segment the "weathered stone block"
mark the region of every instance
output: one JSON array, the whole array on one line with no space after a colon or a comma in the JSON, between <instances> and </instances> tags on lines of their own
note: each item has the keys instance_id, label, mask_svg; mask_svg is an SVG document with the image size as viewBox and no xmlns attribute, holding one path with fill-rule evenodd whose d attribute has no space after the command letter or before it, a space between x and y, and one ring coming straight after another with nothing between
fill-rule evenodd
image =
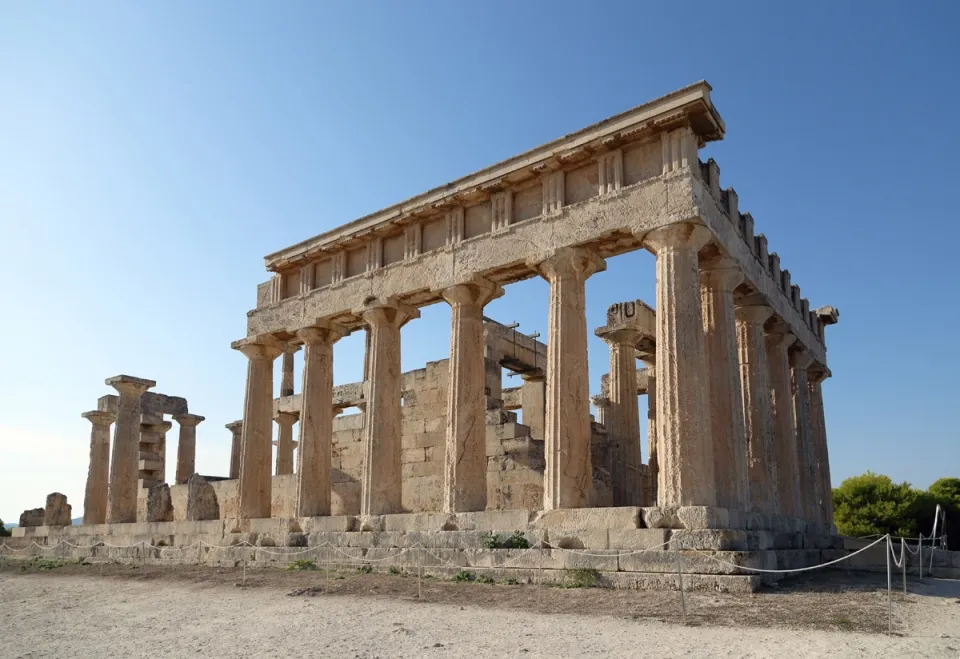
<instances>
[{"instance_id":1,"label":"weathered stone block","mask_svg":"<svg viewBox=\"0 0 960 659\"><path fill-rule=\"evenodd\" d=\"M25 510L21 515L19 519L19 527L23 528L32 527L39 527L44 525L45 512L44 508L33 509Z\"/></svg>"},{"instance_id":2,"label":"weathered stone block","mask_svg":"<svg viewBox=\"0 0 960 659\"><path fill-rule=\"evenodd\" d=\"M670 529L679 527L679 522L676 517L676 507L645 507L640 509L643 526L650 529Z\"/></svg>"},{"instance_id":3,"label":"weathered stone block","mask_svg":"<svg viewBox=\"0 0 960 659\"><path fill-rule=\"evenodd\" d=\"M60 493L55 492L48 495L46 499L46 505L44 511L43 524L46 526L68 526L72 524L72 506L67 503L67 497Z\"/></svg>"},{"instance_id":4,"label":"weathered stone block","mask_svg":"<svg viewBox=\"0 0 960 659\"><path fill-rule=\"evenodd\" d=\"M748 533L740 530L712 529L695 529L693 530L676 530L672 532L671 537L670 548L709 550L721 550L728 551L732 550L745 551L750 549L748 541Z\"/></svg>"},{"instance_id":5,"label":"weathered stone block","mask_svg":"<svg viewBox=\"0 0 960 659\"><path fill-rule=\"evenodd\" d=\"M572 531L596 529L618 529L639 528L640 520L640 507L615 507L613 508L596 508L562 509L541 512L531 523L531 527L538 530L557 531Z\"/></svg>"},{"instance_id":6,"label":"weathered stone block","mask_svg":"<svg viewBox=\"0 0 960 659\"><path fill-rule=\"evenodd\" d=\"M193 474L188 481L187 510L186 517L187 521L208 520L214 520L219 519L219 506L215 490L207 481L197 474Z\"/></svg>"},{"instance_id":7,"label":"weathered stone block","mask_svg":"<svg viewBox=\"0 0 960 659\"><path fill-rule=\"evenodd\" d=\"M174 512L169 484L165 483L153 486L148 489L146 499L146 522L172 522L174 518Z\"/></svg>"},{"instance_id":8,"label":"weathered stone block","mask_svg":"<svg viewBox=\"0 0 960 659\"><path fill-rule=\"evenodd\" d=\"M724 529L728 528L729 522L729 517L727 509L718 507L698 506L681 506L677 508L676 517L684 529Z\"/></svg>"},{"instance_id":9,"label":"weathered stone block","mask_svg":"<svg viewBox=\"0 0 960 659\"><path fill-rule=\"evenodd\" d=\"M623 550L643 550L655 548L666 549L666 544L671 532L666 529L645 528L647 529L608 529L608 548Z\"/></svg>"}]
</instances>

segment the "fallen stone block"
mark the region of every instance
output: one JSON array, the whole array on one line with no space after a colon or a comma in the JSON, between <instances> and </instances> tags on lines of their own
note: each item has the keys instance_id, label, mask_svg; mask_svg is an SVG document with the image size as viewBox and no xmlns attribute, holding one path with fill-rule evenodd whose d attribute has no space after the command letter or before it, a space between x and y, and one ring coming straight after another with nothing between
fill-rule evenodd
<instances>
[{"instance_id":1,"label":"fallen stone block","mask_svg":"<svg viewBox=\"0 0 960 659\"><path fill-rule=\"evenodd\" d=\"M188 490L186 517L187 521L210 520L219 520L219 506L216 493L212 485L197 474L193 474L187 482Z\"/></svg>"},{"instance_id":2,"label":"fallen stone block","mask_svg":"<svg viewBox=\"0 0 960 659\"><path fill-rule=\"evenodd\" d=\"M146 498L146 522L150 523L157 522L172 522L174 514L169 485L165 483L149 487Z\"/></svg>"},{"instance_id":3,"label":"fallen stone block","mask_svg":"<svg viewBox=\"0 0 960 659\"><path fill-rule=\"evenodd\" d=\"M68 526L72 524L72 506L67 503L67 497L60 493L55 492L48 495L46 499L46 505L44 511L43 524L47 526Z\"/></svg>"},{"instance_id":4,"label":"fallen stone block","mask_svg":"<svg viewBox=\"0 0 960 659\"><path fill-rule=\"evenodd\" d=\"M19 519L19 527L23 528L44 526L44 522L45 512L43 508L25 510L21 515Z\"/></svg>"}]
</instances>

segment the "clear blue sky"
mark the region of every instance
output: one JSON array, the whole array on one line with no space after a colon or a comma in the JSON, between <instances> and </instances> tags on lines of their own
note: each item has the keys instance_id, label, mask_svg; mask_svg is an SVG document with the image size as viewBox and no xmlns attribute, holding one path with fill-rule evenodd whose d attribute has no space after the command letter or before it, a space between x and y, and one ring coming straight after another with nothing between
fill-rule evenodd
<instances>
[{"instance_id":1,"label":"clear blue sky","mask_svg":"<svg viewBox=\"0 0 960 659\"><path fill-rule=\"evenodd\" d=\"M840 307L841 323L827 329L831 378L824 390L834 481L871 469L924 487L939 476L960 475L957 418L958 222L951 190L958 190L957 84L960 12L955 3L859 2L832 3L436 2L7 3L0 11L0 424L0 517L10 522L53 490L63 491L81 513L90 424L78 416L108 392L102 380L120 372L155 379L161 392L188 397L192 411L208 417L198 430L198 468L202 473L226 474L230 435L222 425L241 416L246 360L228 345L243 336L266 254L700 79L710 81L728 136L701 153L718 161L723 175L812 304ZM611 259L607 271L588 281L588 324L602 325L607 304L638 297L654 303L654 259L642 253ZM405 370L448 353L449 309L436 304L403 330ZM511 287L487 312L526 331L546 330L547 285L531 280ZM360 380L363 337L357 333L336 345L336 382ZM602 342L590 341L592 391L609 358Z\"/></svg>"}]
</instances>

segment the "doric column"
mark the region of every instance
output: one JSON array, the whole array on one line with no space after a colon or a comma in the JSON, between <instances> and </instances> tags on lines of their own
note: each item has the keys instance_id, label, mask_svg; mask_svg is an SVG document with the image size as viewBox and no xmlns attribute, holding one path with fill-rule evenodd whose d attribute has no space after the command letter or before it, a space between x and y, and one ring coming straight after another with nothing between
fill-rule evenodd
<instances>
[{"instance_id":1,"label":"doric column","mask_svg":"<svg viewBox=\"0 0 960 659\"><path fill-rule=\"evenodd\" d=\"M607 415L610 403L610 398L601 394L597 395L591 396L591 401L596 409L596 414L595 421L599 424L606 426L608 419Z\"/></svg>"},{"instance_id":2,"label":"doric column","mask_svg":"<svg viewBox=\"0 0 960 659\"><path fill-rule=\"evenodd\" d=\"M176 479L176 484L185 484L190 477L196 472L195 464L196 454L196 426L205 419L205 417L193 414L184 414L172 417L179 425Z\"/></svg>"},{"instance_id":3,"label":"doric column","mask_svg":"<svg viewBox=\"0 0 960 659\"><path fill-rule=\"evenodd\" d=\"M639 356L646 366L647 386L647 414L648 460L647 481L644 487L644 495L642 505L647 506L657 506L659 469L658 460L657 422L656 411L657 407L656 390L656 354L648 352Z\"/></svg>"},{"instance_id":4,"label":"doric column","mask_svg":"<svg viewBox=\"0 0 960 659\"><path fill-rule=\"evenodd\" d=\"M778 322L767 327L765 337L766 354L769 373L771 406L773 418L773 432L776 455L777 477L777 486L780 514L790 517L801 518L805 517L802 502L800 475L800 463L798 459L797 435L794 423L794 409L788 349L795 341L795 336L787 331L786 326Z\"/></svg>"},{"instance_id":5,"label":"doric column","mask_svg":"<svg viewBox=\"0 0 960 659\"><path fill-rule=\"evenodd\" d=\"M485 391L489 392L487 395L492 398L502 400L503 396L502 389L502 367L500 363L504 357L489 346L484 346L485 357L484 361L485 381Z\"/></svg>"},{"instance_id":6,"label":"doric column","mask_svg":"<svg viewBox=\"0 0 960 659\"><path fill-rule=\"evenodd\" d=\"M110 449L110 426L115 419L115 415L109 412L96 410L84 413L80 415L91 422L92 426L90 441L90 459L85 492L83 524L103 524L106 520L108 501L108 488Z\"/></svg>"},{"instance_id":7,"label":"doric column","mask_svg":"<svg viewBox=\"0 0 960 659\"><path fill-rule=\"evenodd\" d=\"M297 483L296 515L300 517L324 516L331 514L331 487L333 419L336 413L331 404L333 396L333 344L345 334L342 330L319 326L299 330L297 335L305 343L302 381Z\"/></svg>"},{"instance_id":8,"label":"doric column","mask_svg":"<svg viewBox=\"0 0 960 659\"><path fill-rule=\"evenodd\" d=\"M748 469L750 484L750 500L751 510L769 514L779 513L779 499L777 487L777 472L773 420L770 391L770 375L766 354L763 324L773 313L769 307L758 305L736 306L738 350L748 454Z\"/></svg>"},{"instance_id":9,"label":"doric column","mask_svg":"<svg viewBox=\"0 0 960 659\"><path fill-rule=\"evenodd\" d=\"M833 527L834 517L828 446L827 442L822 387L823 381L831 375L828 368L819 364L813 364L808 370L808 384L810 399L811 416L813 424L813 444L816 469L815 473L819 487L818 491L820 495L819 507L820 511L819 520L829 527Z\"/></svg>"},{"instance_id":10,"label":"doric column","mask_svg":"<svg viewBox=\"0 0 960 659\"><path fill-rule=\"evenodd\" d=\"M447 404L444 485L442 496L442 511L447 513L485 510L487 500L486 471L485 380L485 345L483 321L483 307L491 300L504 294L502 287L487 279L479 278L469 282L455 285L443 290L441 295L451 308L451 331Z\"/></svg>"},{"instance_id":11,"label":"doric column","mask_svg":"<svg viewBox=\"0 0 960 659\"><path fill-rule=\"evenodd\" d=\"M292 396L294 393L294 367L295 353L300 349L298 345L287 344L283 350L281 374L280 393L280 397Z\"/></svg>"},{"instance_id":12,"label":"doric column","mask_svg":"<svg viewBox=\"0 0 960 659\"><path fill-rule=\"evenodd\" d=\"M277 448L276 466L275 475L288 475L293 474L294 458L294 451L296 444L293 439L293 424L297 422L298 418L298 414L287 412L278 412L274 418L278 427L277 440L275 444Z\"/></svg>"},{"instance_id":13,"label":"doric column","mask_svg":"<svg viewBox=\"0 0 960 659\"><path fill-rule=\"evenodd\" d=\"M656 254L657 292L656 315L657 319L656 356L657 379L658 501L658 505L717 505L707 386L707 376L698 267L698 251L710 240L709 230L699 225L681 223L658 229L646 235L645 242Z\"/></svg>"},{"instance_id":14,"label":"doric column","mask_svg":"<svg viewBox=\"0 0 960 659\"><path fill-rule=\"evenodd\" d=\"M242 419L233 422L226 424L225 428L231 431L232 436L229 469L229 479L238 479L240 471L242 432L243 424Z\"/></svg>"},{"instance_id":15,"label":"doric column","mask_svg":"<svg viewBox=\"0 0 960 659\"><path fill-rule=\"evenodd\" d=\"M742 280L742 274L735 260L724 257L718 257L701 264L700 280L706 356L708 376L709 408L718 504L729 509L750 510L749 481L747 462L747 445L737 347L737 337L733 295L733 290Z\"/></svg>"},{"instance_id":16,"label":"doric column","mask_svg":"<svg viewBox=\"0 0 960 659\"><path fill-rule=\"evenodd\" d=\"M813 359L807 350L797 349L790 353L790 369L793 410L793 417L795 425L795 440L802 509L802 514L798 516L812 522L822 522L820 504L821 496L817 473L817 463L813 432L813 423L810 400L808 375L807 371Z\"/></svg>"},{"instance_id":17,"label":"doric column","mask_svg":"<svg viewBox=\"0 0 960 659\"><path fill-rule=\"evenodd\" d=\"M155 381L122 375L106 379L106 384L115 388L119 393L113 448L110 469L110 480L108 498L107 523L130 523L137 521L137 490L141 409L141 397L144 392L157 385Z\"/></svg>"},{"instance_id":18,"label":"doric column","mask_svg":"<svg viewBox=\"0 0 960 659\"><path fill-rule=\"evenodd\" d=\"M248 359L248 366L242 430L239 482L239 497L238 516L243 519L269 518L271 514L271 479L273 395L273 362L282 353L282 345L270 337L252 337L245 340L233 343L233 347L243 353Z\"/></svg>"},{"instance_id":19,"label":"doric column","mask_svg":"<svg viewBox=\"0 0 960 659\"><path fill-rule=\"evenodd\" d=\"M593 487L590 450L591 436L589 408L589 383L587 357L587 331L585 311L585 281L591 275L606 268L605 262L590 249L564 247L534 267L550 284L549 303L545 432L544 510L585 507L590 504Z\"/></svg>"},{"instance_id":20,"label":"doric column","mask_svg":"<svg viewBox=\"0 0 960 659\"><path fill-rule=\"evenodd\" d=\"M530 438L542 441L544 437L544 431L546 400L546 388L545 375L521 375L523 382L521 400L523 425L530 427Z\"/></svg>"},{"instance_id":21,"label":"doric column","mask_svg":"<svg viewBox=\"0 0 960 659\"><path fill-rule=\"evenodd\" d=\"M403 324L420 315L416 309L391 301L374 301L359 313L366 324L369 339L366 363L366 407L363 431L364 460L362 468L361 515L377 515L401 512L401 364L400 331Z\"/></svg>"},{"instance_id":22,"label":"doric column","mask_svg":"<svg viewBox=\"0 0 960 659\"><path fill-rule=\"evenodd\" d=\"M612 471L611 476L614 506L638 505L640 496L639 469L641 462L639 419L637 395L636 360L636 346L642 334L637 330L626 328L609 329L605 327L597 329L595 333L608 345L610 351L609 406L605 418L605 424L608 432L615 440L612 458Z\"/></svg>"}]
</instances>

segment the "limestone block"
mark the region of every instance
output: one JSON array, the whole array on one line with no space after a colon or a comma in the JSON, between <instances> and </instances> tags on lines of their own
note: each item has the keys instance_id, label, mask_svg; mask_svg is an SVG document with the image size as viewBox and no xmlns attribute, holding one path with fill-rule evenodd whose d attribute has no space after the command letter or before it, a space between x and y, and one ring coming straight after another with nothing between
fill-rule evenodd
<instances>
[{"instance_id":1,"label":"limestone block","mask_svg":"<svg viewBox=\"0 0 960 659\"><path fill-rule=\"evenodd\" d=\"M39 527L44 526L45 511L43 507L34 509L25 510L21 515L19 519L19 527L25 528L28 527Z\"/></svg>"},{"instance_id":2,"label":"limestone block","mask_svg":"<svg viewBox=\"0 0 960 659\"><path fill-rule=\"evenodd\" d=\"M606 550L609 546L608 529L593 529L595 530L561 531L542 532L545 540L553 547L569 550Z\"/></svg>"},{"instance_id":3,"label":"limestone block","mask_svg":"<svg viewBox=\"0 0 960 659\"><path fill-rule=\"evenodd\" d=\"M217 496L212 486L198 474L193 474L187 482L188 490L186 516L186 521L207 520L214 520L219 519L220 511Z\"/></svg>"},{"instance_id":4,"label":"limestone block","mask_svg":"<svg viewBox=\"0 0 960 659\"><path fill-rule=\"evenodd\" d=\"M146 522L172 522L174 519L174 513L170 489L169 485L166 483L150 487L147 492L146 499Z\"/></svg>"},{"instance_id":5,"label":"limestone block","mask_svg":"<svg viewBox=\"0 0 960 659\"><path fill-rule=\"evenodd\" d=\"M67 497L60 493L55 492L48 495L46 499L46 505L44 510L43 523L46 526L70 526L72 523L72 506L67 503Z\"/></svg>"},{"instance_id":6,"label":"limestone block","mask_svg":"<svg viewBox=\"0 0 960 659\"><path fill-rule=\"evenodd\" d=\"M457 513L453 522L460 531L505 531L526 530L530 520L531 514L528 510L487 510L489 511L465 512Z\"/></svg>"},{"instance_id":7,"label":"limestone block","mask_svg":"<svg viewBox=\"0 0 960 659\"><path fill-rule=\"evenodd\" d=\"M684 529L723 529L728 527L728 523L729 517L727 509L723 508L706 506L681 506L677 508L677 518Z\"/></svg>"},{"instance_id":8,"label":"limestone block","mask_svg":"<svg viewBox=\"0 0 960 659\"><path fill-rule=\"evenodd\" d=\"M676 507L666 506L661 507L645 507L640 509L643 526L652 529L664 529L679 528L680 524L676 516Z\"/></svg>"},{"instance_id":9,"label":"limestone block","mask_svg":"<svg viewBox=\"0 0 960 659\"><path fill-rule=\"evenodd\" d=\"M645 528L641 529L608 529L608 545L609 549L630 550L643 550L655 548L666 549L666 543L670 536L670 531L666 529L652 528Z\"/></svg>"},{"instance_id":10,"label":"limestone block","mask_svg":"<svg viewBox=\"0 0 960 659\"><path fill-rule=\"evenodd\" d=\"M749 547L748 532L739 530L709 529L698 529L696 530L676 530L672 532L670 540L670 549L678 548L685 549L712 550L736 550L743 551L759 547Z\"/></svg>"},{"instance_id":11,"label":"limestone block","mask_svg":"<svg viewBox=\"0 0 960 659\"><path fill-rule=\"evenodd\" d=\"M598 508L558 509L541 512L531 523L531 527L537 530L558 531L567 531L597 529L612 529L639 528L640 518L640 507L617 507L615 508Z\"/></svg>"},{"instance_id":12,"label":"limestone block","mask_svg":"<svg viewBox=\"0 0 960 659\"><path fill-rule=\"evenodd\" d=\"M619 568L619 557L617 551L599 550L591 549L589 552L567 551L560 552L563 560L563 567L566 569L590 569L605 572L616 572Z\"/></svg>"}]
</instances>

